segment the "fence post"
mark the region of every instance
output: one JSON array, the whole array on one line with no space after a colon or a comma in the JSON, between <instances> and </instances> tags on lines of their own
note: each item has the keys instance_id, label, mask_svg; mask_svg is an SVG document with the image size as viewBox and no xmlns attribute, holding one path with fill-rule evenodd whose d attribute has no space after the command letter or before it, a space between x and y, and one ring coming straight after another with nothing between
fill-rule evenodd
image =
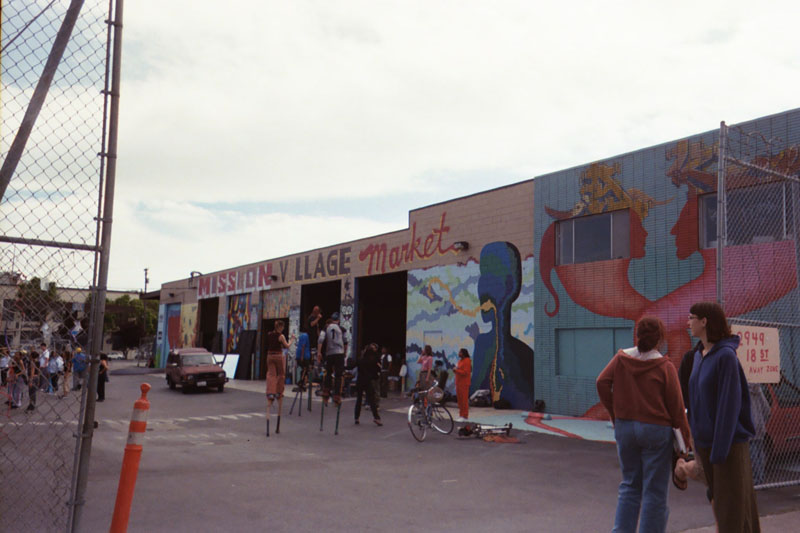
<instances>
[{"instance_id":1,"label":"fence post","mask_svg":"<svg viewBox=\"0 0 800 533\"><path fill-rule=\"evenodd\" d=\"M142 396L135 402L130 424L128 438L124 454L118 489L110 531L112 533L126 532L128 523L142 449L142 444L146 428L147 412L150 406L149 402L146 397L147 393L152 387L144 382L141 386Z\"/></svg>"}]
</instances>

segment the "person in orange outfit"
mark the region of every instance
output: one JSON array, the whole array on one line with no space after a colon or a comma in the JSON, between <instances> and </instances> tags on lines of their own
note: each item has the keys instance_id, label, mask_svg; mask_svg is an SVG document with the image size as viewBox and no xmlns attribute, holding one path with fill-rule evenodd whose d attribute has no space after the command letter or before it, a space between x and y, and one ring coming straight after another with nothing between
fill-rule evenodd
<instances>
[{"instance_id":1,"label":"person in orange outfit","mask_svg":"<svg viewBox=\"0 0 800 533\"><path fill-rule=\"evenodd\" d=\"M470 357L468 351L463 348L458 351L459 361L454 371L455 376L457 399L459 410L459 418L455 421L460 422L466 422L468 418L469 404L469 390L472 372L472 366Z\"/></svg>"}]
</instances>

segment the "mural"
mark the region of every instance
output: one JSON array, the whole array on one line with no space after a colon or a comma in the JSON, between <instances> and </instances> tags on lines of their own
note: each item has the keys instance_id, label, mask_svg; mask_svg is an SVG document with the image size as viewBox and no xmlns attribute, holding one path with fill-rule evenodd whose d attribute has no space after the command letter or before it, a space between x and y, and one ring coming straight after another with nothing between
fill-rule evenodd
<instances>
[{"instance_id":1,"label":"mural","mask_svg":"<svg viewBox=\"0 0 800 533\"><path fill-rule=\"evenodd\" d=\"M227 321L227 332L226 353L236 353L241 332L247 328L250 323L251 315L251 293L230 296L229 299Z\"/></svg>"},{"instance_id":2,"label":"mural","mask_svg":"<svg viewBox=\"0 0 800 533\"><path fill-rule=\"evenodd\" d=\"M473 375L472 390L483 388L492 390L496 398L507 398L516 408L529 408L533 401L533 316L533 278L534 266L532 256L521 262L518 250L511 243L496 242L486 245L482 250L480 263L471 258L466 264L448 265L409 271L408 275L406 360L409 372L408 383L415 384L419 371L418 359L426 338L441 338L440 344L432 347L437 361L442 360L450 373L457 363L457 351L466 347L473 359ZM449 379L448 389L454 390L454 379Z\"/></svg>"},{"instance_id":3,"label":"mural","mask_svg":"<svg viewBox=\"0 0 800 533\"><path fill-rule=\"evenodd\" d=\"M167 324L167 344L168 342L167 353L170 349L182 347L181 322L181 304L168 304L166 316Z\"/></svg>"},{"instance_id":4,"label":"mural","mask_svg":"<svg viewBox=\"0 0 800 533\"><path fill-rule=\"evenodd\" d=\"M353 325L353 316L355 305L352 288L352 277L346 277L343 284L344 294L340 306L340 326L342 329L346 345L347 357L355 355L352 339L354 330Z\"/></svg>"},{"instance_id":5,"label":"mural","mask_svg":"<svg viewBox=\"0 0 800 533\"><path fill-rule=\"evenodd\" d=\"M262 298L262 315L263 319L285 318L289 316L290 302L290 288L285 288L261 292Z\"/></svg>"},{"instance_id":6,"label":"mural","mask_svg":"<svg viewBox=\"0 0 800 533\"><path fill-rule=\"evenodd\" d=\"M700 247L700 194L716 192L716 167L718 151L711 134L623 156L612 162L591 164L580 172L576 192L564 195L566 172L537 182L537 200L542 200L544 214L537 204L537 238L539 242L539 271L547 296L542 312L537 316L539 335L553 335L554 329L563 325L591 324L591 314L637 322L644 315L659 316L667 327L667 354L676 365L693 343L686 329L686 315L693 302L716 299L716 249ZM725 305L728 316L742 316L781 298L797 287L795 252L792 239L725 247ZM556 225L559 220L622 209L630 210L630 257L583 263L556 265ZM800 170L800 159L783 153L757 162L774 167L787 165L787 160L795 161L793 172ZM745 187L756 182L739 179L737 187ZM561 316L566 296L570 309L566 316ZM640 184L647 186L647 192L632 186ZM653 211L659 212L655 219L647 220ZM595 321L595 325L620 325ZM610 359L613 354L597 354ZM587 382L581 388L594 387Z\"/></svg>"},{"instance_id":7,"label":"mural","mask_svg":"<svg viewBox=\"0 0 800 533\"><path fill-rule=\"evenodd\" d=\"M514 406L531 406L533 395L533 351L528 345L511 335L511 306L521 293L522 276L520 256L516 246L507 242L496 242L485 245L481 252L478 286L481 319L491 326L489 331L477 335L474 346L471 390L487 388L491 391L493 400L506 399Z\"/></svg>"},{"instance_id":8,"label":"mural","mask_svg":"<svg viewBox=\"0 0 800 533\"><path fill-rule=\"evenodd\" d=\"M156 358L155 365L161 369L165 366L168 353L173 348L181 347L181 304L173 304L163 305L159 305L159 318L157 334L157 339Z\"/></svg>"},{"instance_id":9,"label":"mural","mask_svg":"<svg viewBox=\"0 0 800 533\"><path fill-rule=\"evenodd\" d=\"M194 303L190 304L185 304L181 306L181 347L193 347L197 338L198 330L197 316L198 312L198 304Z\"/></svg>"}]
</instances>

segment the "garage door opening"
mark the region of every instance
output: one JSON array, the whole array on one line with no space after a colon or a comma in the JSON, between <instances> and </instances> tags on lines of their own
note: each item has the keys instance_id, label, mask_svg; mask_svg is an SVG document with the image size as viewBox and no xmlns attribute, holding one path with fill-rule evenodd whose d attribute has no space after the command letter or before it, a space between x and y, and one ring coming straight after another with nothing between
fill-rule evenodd
<instances>
[{"instance_id":1,"label":"garage door opening","mask_svg":"<svg viewBox=\"0 0 800 533\"><path fill-rule=\"evenodd\" d=\"M196 341L196 346L201 346L213 353L222 353L221 338L221 333L217 329L219 305L219 298L213 298L203 299L199 301L199 325L198 338Z\"/></svg>"},{"instance_id":2,"label":"garage door opening","mask_svg":"<svg viewBox=\"0 0 800 533\"><path fill-rule=\"evenodd\" d=\"M341 291L341 280L333 280L335 281L304 285L301 288L301 299L300 330L305 332L307 327L306 321L314 306L319 306L322 311L323 319L322 323L330 317L332 313L340 311Z\"/></svg>"},{"instance_id":3,"label":"garage door opening","mask_svg":"<svg viewBox=\"0 0 800 533\"><path fill-rule=\"evenodd\" d=\"M396 375L405 353L406 337L407 273L403 272L356 278L357 311L358 319L356 328L357 336L356 349L360 350L367 344L375 342L381 347L386 346L393 356L392 372Z\"/></svg>"}]
</instances>

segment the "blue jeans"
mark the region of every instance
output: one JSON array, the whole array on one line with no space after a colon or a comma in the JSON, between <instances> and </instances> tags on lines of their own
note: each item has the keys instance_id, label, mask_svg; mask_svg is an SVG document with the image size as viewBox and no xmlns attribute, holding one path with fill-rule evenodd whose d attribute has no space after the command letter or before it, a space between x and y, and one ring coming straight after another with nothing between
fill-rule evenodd
<instances>
[{"instance_id":1,"label":"blue jeans","mask_svg":"<svg viewBox=\"0 0 800 533\"><path fill-rule=\"evenodd\" d=\"M673 432L671 427L645 423L636 421L617 419L615 423L615 436L622 475L622 481L619 487L614 532L635 533L638 521L640 533L655 532L661 533L665 531L669 512L667 504L668 487L671 476L671 464ZM639 520L641 507L641 520Z\"/></svg>"}]
</instances>

